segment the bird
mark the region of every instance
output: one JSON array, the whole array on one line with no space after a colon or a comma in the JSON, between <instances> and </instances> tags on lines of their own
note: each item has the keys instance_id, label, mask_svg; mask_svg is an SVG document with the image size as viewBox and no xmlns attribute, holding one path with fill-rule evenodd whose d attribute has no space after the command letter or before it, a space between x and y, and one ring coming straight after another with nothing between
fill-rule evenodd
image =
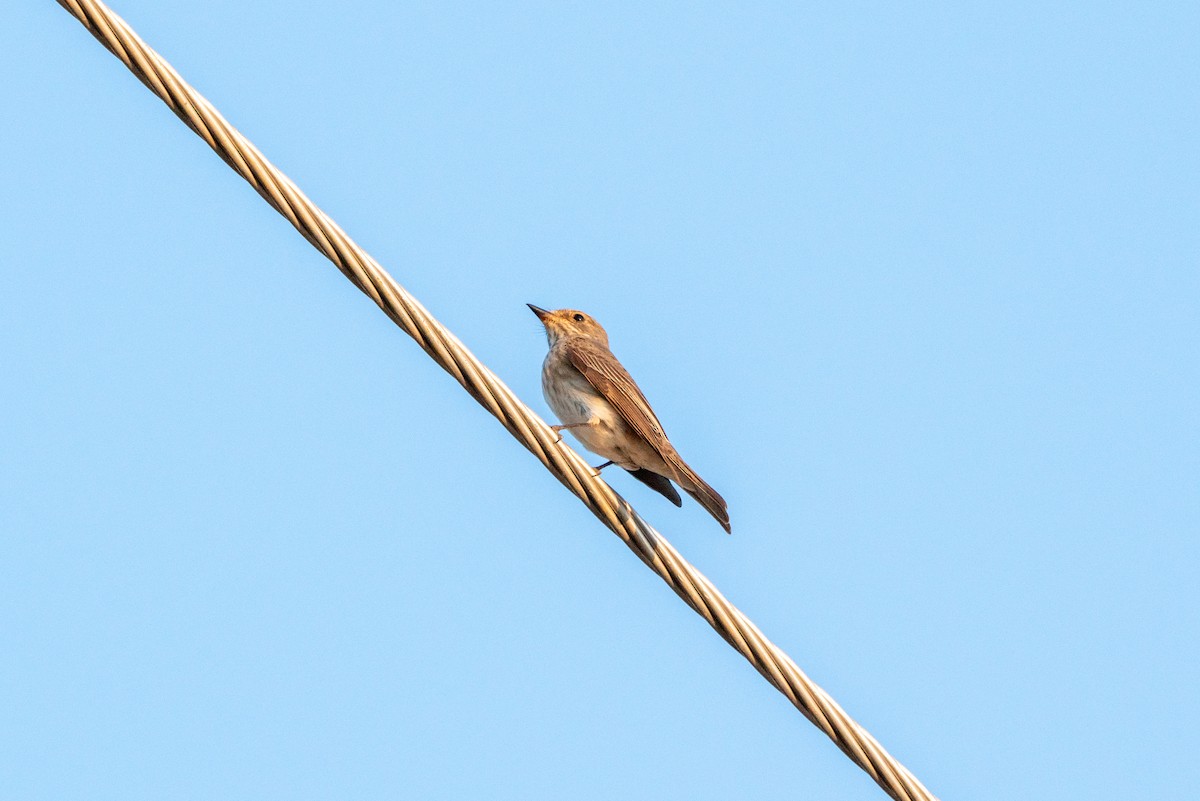
<instances>
[{"instance_id":1,"label":"bird","mask_svg":"<svg viewBox=\"0 0 1200 801\"><path fill-rule=\"evenodd\" d=\"M570 430L588 450L608 460L598 470L615 464L680 507L682 500L671 481L679 485L715 518L727 533L732 533L726 501L680 457L638 385L609 349L607 331L592 317L576 309L547 310L532 304L526 304L544 325L549 347L542 369L543 396L562 424L551 427L556 431Z\"/></svg>"}]
</instances>

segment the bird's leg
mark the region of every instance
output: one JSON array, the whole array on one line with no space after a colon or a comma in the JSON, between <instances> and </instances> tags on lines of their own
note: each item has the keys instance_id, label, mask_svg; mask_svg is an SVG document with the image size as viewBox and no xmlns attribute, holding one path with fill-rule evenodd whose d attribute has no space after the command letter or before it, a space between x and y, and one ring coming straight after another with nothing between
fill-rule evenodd
<instances>
[{"instance_id":1,"label":"bird's leg","mask_svg":"<svg viewBox=\"0 0 1200 801\"><path fill-rule=\"evenodd\" d=\"M594 468L598 472L602 471L605 468L614 464L613 460L610 460Z\"/></svg>"},{"instance_id":2,"label":"bird's leg","mask_svg":"<svg viewBox=\"0 0 1200 801\"><path fill-rule=\"evenodd\" d=\"M589 426L591 422L581 422L583 423L553 425L549 427L556 432L560 432L563 430L585 427Z\"/></svg>"}]
</instances>

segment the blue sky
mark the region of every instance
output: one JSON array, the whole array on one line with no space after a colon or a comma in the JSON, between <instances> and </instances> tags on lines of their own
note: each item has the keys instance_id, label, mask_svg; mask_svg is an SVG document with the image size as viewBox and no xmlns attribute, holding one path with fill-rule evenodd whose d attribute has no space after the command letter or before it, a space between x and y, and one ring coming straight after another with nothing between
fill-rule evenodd
<instances>
[{"instance_id":1,"label":"blue sky","mask_svg":"<svg viewBox=\"0 0 1200 801\"><path fill-rule=\"evenodd\" d=\"M544 338L524 303L584 308L602 321L684 456L730 503L732 538L691 501L680 510L617 472L608 480L932 791L947 799L1183 797L1196 786L1200 482L1200 101L1195 4L669 4L154 2L123 0L114 9L537 411ZM18 5L3 61L6 277L0 292L0 621L0 777L14 799L884 798L883 793L695 616L488 416L63 11L50 0Z\"/></svg>"}]
</instances>

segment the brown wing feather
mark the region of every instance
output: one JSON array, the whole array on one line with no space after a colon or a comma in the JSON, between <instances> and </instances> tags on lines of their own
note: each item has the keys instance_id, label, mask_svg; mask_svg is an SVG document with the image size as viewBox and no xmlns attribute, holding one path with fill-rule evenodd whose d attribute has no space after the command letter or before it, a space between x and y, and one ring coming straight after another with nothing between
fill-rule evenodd
<instances>
[{"instance_id":1,"label":"brown wing feather","mask_svg":"<svg viewBox=\"0 0 1200 801\"><path fill-rule=\"evenodd\" d=\"M631 376L608 350L591 341L579 339L564 343L567 356L572 364L588 381L618 412L634 431L661 452L669 452L675 450L668 440L664 430L643 394Z\"/></svg>"},{"instance_id":2,"label":"brown wing feather","mask_svg":"<svg viewBox=\"0 0 1200 801\"><path fill-rule=\"evenodd\" d=\"M635 381L610 352L597 343L581 338L562 343L570 362L603 397L612 405L635 432L656 448L666 463L675 474L673 478L715 518L728 533L730 525L726 502L684 462L668 439L661 425ZM673 502L679 505L677 492ZM670 498L662 489L654 487ZM654 475L644 470L638 472Z\"/></svg>"}]
</instances>

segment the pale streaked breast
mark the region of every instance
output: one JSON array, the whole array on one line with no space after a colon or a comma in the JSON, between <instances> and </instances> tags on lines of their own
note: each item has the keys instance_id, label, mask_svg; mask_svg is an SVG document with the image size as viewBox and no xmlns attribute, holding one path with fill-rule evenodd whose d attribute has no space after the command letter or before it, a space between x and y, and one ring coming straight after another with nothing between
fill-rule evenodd
<instances>
[{"instance_id":1,"label":"pale streaked breast","mask_svg":"<svg viewBox=\"0 0 1200 801\"><path fill-rule=\"evenodd\" d=\"M564 425L596 421L596 425L571 429L571 433L590 451L625 466L628 460L621 442L629 436L628 428L620 414L565 357L552 348L543 365L542 388L547 403Z\"/></svg>"}]
</instances>

